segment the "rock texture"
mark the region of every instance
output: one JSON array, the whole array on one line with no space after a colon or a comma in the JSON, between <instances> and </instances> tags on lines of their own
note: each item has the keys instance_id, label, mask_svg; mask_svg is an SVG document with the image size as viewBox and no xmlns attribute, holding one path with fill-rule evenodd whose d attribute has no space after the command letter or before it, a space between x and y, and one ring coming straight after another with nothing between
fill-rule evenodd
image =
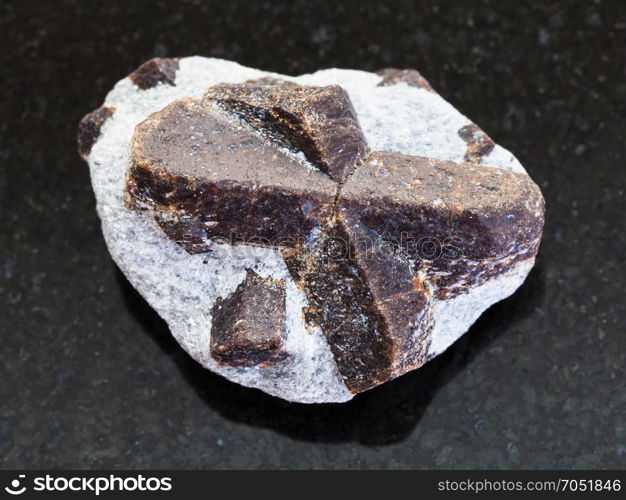
<instances>
[{"instance_id":1,"label":"rock texture","mask_svg":"<svg viewBox=\"0 0 626 500\"><path fill-rule=\"evenodd\" d=\"M153 209L167 233L192 253L200 252L210 239L231 243L251 243L269 246L294 245L330 217L336 190L335 183L320 172L303 165L287 153L277 149L260 136L203 101L186 99L176 101L138 125L132 147L127 182L128 202L131 207Z\"/></svg>"},{"instance_id":2,"label":"rock texture","mask_svg":"<svg viewBox=\"0 0 626 500\"><path fill-rule=\"evenodd\" d=\"M335 85L324 87L301 87L280 81L276 82L260 80L264 85L249 83L245 85L230 84L211 87L205 95L205 99L215 102L225 109L236 114L253 127L261 131L271 139L285 145L295 152L301 152L316 167L336 181L341 182L352 168L362 160L368 149L352 104L346 92L339 86Z\"/></svg>"},{"instance_id":3,"label":"rock texture","mask_svg":"<svg viewBox=\"0 0 626 500\"><path fill-rule=\"evenodd\" d=\"M509 295L519 286L534 263L543 225L543 197L517 160L436 94L415 70L385 70L376 74L344 70L329 70L294 78L264 73L215 59L185 58L149 61L115 87L104 106L116 109L115 121L98 123L92 152L79 145L89 162L107 243L120 267L167 321L181 344L203 365L235 381L293 401L310 402L341 401L422 365L453 343L490 304ZM86 116L82 123L99 122Z\"/></svg>"}]
</instances>

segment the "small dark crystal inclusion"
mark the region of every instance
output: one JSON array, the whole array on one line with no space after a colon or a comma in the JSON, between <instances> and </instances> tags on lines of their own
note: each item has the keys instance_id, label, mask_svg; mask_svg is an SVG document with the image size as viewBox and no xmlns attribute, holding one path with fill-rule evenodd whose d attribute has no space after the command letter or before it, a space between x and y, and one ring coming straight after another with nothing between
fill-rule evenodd
<instances>
[{"instance_id":1,"label":"small dark crystal inclusion","mask_svg":"<svg viewBox=\"0 0 626 500\"><path fill-rule=\"evenodd\" d=\"M128 76L132 82L142 90L146 90L155 86L160 83L171 85L175 85L175 76L179 66L179 59L175 58L154 58L143 64Z\"/></svg>"},{"instance_id":2,"label":"small dark crystal inclusion","mask_svg":"<svg viewBox=\"0 0 626 500\"><path fill-rule=\"evenodd\" d=\"M86 159L89 155L93 146L96 142L100 134L100 130L105 121L114 114L115 109L110 107L102 106L101 107L89 113L82 118L79 124L77 140L79 153L83 159Z\"/></svg>"},{"instance_id":3,"label":"small dark crystal inclusion","mask_svg":"<svg viewBox=\"0 0 626 500\"><path fill-rule=\"evenodd\" d=\"M262 364L269 364L285 359L288 355L283 349L286 334L285 327L285 282L261 277L253 271L247 270L245 279L230 296L216 301L212 311L213 318L211 333L211 355L219 362L233 366L246 366Z\"/></svg>"}]
</instances>

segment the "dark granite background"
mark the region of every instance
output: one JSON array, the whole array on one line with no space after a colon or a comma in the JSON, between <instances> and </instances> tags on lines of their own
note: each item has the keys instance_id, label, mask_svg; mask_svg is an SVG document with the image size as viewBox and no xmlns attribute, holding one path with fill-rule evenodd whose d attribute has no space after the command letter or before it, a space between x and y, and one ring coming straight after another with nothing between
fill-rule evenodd
<instances>
[{"instance_id":1,"label":"dark granite background","mask_svg":"<svg viewBox=\"0 0 626 500\"><path fill-rule=\"evenodd\" d=\"M532 2L328 2L97 2L75 1L0 3L0 467L373 468L624 468L626 464L626 317L624 293L626 154L626 4L622 1ZM230 383L200 368L175 343L161 320L134 291L109 258L100 230L87 168L76 152L75 129L81 115L99 106L113 84L150 57L196 54L229 58L246 65L293 74L334 66L372 70L388 66L418 68L447 99L482 126L496 141L513 151L542 189L547 201L547 225L536 268L518 294L489 310L460 342L426 367L341 405L307 406L290 404Z\"/></svg>"}]
</instances>

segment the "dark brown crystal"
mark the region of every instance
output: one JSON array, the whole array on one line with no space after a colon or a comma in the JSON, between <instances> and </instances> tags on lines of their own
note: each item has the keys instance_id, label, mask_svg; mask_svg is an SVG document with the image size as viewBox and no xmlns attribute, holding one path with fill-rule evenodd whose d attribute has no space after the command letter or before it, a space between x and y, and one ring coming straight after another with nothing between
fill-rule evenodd
<instances>
[{"instance_id":1,"label":"dark brown crystal","mask_svg":"<svg viewBox=\"0 0 626 500\"><path fill-rule=\"evenodd\" d=\"M151 88L160 83L175 85L175 80L176 72L179 67L179 58L153 58L142 65L128 76L136 86L143 90Z\"/></svg>"},{"instance_id":2,"label":"dark brown crystal","mask_svg":"<svg viewBox=\"0 0 626 500\"><path fill-rule=\"evenodd\" d=\"M425 273L428 282L437 287L439 297L460 293L469 287L511 267L515 258L524 259L532 257L536 252L543 225L543 199L537 186L525 175L488 167L482 167L392 153L376 152L371 154L366 163L355 171L343 187L338 201L340 218L370 234L370 238L392 245L414 262L416 270Z\"/></svg>"},{"instance_id":3,"label":"dark brown crystal","mask_svg":"<svg viewBox=\"0 0 626 500\"><path fill-rule=\"evenodd\" d=\"M461 128L458 132L459 136L466 142L467 146L466 152L464 156L464 160L469 163L480 163L483 157L489 154L494 149L495 145L492 139L475 124L471 123Z\"/></svg>"},{"instance_id":4,"label":"dark brown crystal","mask_svg":"<svg viewBox=\"0 0 626 500\"><path fill-rule=\"evenodd\" d=\"M263 78L243 83L212 86L202 100L179 99L136 126L126 186L130 208L150 211L167 236L191 253L211 252L212 241L279 248L294 282L304 290L309 305L303 312L306 321L321 328L348 389L354 393L364 391L426 362L433 321L433 300L450 298L511 269L518 262L535 256L543 224L543 199L536 185L525 175L477 165L493 148L493 142L473 124L458 131L467 144L466 164L385 152L367 153L367 147L350 101L341 87L303 87L288 81ZM264 279L249 271L245 280L231 296L215 303L210 352L217 361L233 366L274 363L288 356L283 350L285 306L285 283ZM381 86L402 82L432 90L418 72L385 69ZM315 168L293 155L302 152Z\"/></svg>"},{"instance_id":5,"label":"dark brown crystal","mask_svg":"<svg viewBox=\"0 0 626 500\"><path fill-rule=\"evenodd\" d=\"M391 342L385 333L382 321L367 283L351 255L353 251L347 236L337 228L324 235L306 249L286 249L282 251L287 266L296 282L305 290L310 305L304 314L308 321L320 327L326 338L339 370L349 390L356 393L369 389L389 379L392 360Z\"/></svg>"},{"instance_id":6,"label":"dark brown crystal","mask_svg":"<svg viewBox=\"0 0 626 500\"><path fill-rule=\"evenodd\" d=\"M280 78L266 76L254 79L250 79L245 81L245 85L258 86L273 86L298 87L302 87L298 83Z\"/></svg>"},{"instance_id":7,"label":"dark brown crystal","mask_svg":"<svg viewBox=\"0 0 626 500\"><path fill-rule=\"evenodd\" d=\"M352 242L353 260L373 298L373 304L381 320L384 333L390 344L391 358L389 369L391 377L417 367L423 363L432 326L430 303L431 294L417 273L415 263L394 245L381 239L375 231L365 228L354 214L345 211L338 216L338 222L343 228L348 239Z\"/></svg>"},{"instance_id":8,"label":"dark brown crystal","mask_svg":"<svg viewBox=\"0 0 626 500\"><path fill-rule=\"evenodd\" d=\"M411 86L425 89L432 92L435 92L427 80L416 70L410 69L384 68L375 72L383 78L377 86L388 86L400 83L405 83Z\"/></svg>"},{"instance_id":9,"label":"dark brown crystal","mask_svg":"<svg viewBox=\"0 0 626 500\"><path fill-rule=\"evenodd\" d=\"M272 140L297 152L302 152L310 162L333 179L341 183L354 165L363 159L367 151L367 145L359 125L357 116L349 98L344 90L336 85L324 87L305 87L286 84L272 85L252 85L224 84L211 87L205 95L205 99L215 102L225 109L234 113L255 128L263 132Z\"/></svg>"},{"instance_id":10,"label":"dark brown crystal","mask_svg":"<svg viewBox=\"0 0 626 500\"><path fill-rule=\"evenodd\" d=\"M243 366L266 365L285 359L288 355L283 349L286 332L285 321L285 282L261 277L248 269L244 282L240 283L234 293L226 298L217 300L212 310L211 347L211 356L220 363L235 367Z\"/></svg>"},{"instance_id":11,"label":"dark brown crystal","mask_svg":"<svg viewBox=\"0 0 626 500\"><path fill-rule=\"evenodd\" d=\"M378 251L376 256L369 255L364 248L356 248L364 240L355 240L353 232L344 230L344 224L338 224L305 249L286 249L281 251L294 280L306 291L309 307L305 313L308 320L321 328L327 340L341 374L349 390L353 392L361 392L419 366L424 362L431 321L429 297L418 279L412 276L410 269L390 254Z\"/></svg>"},{"instance_id":12,"label":"dark brown crystal","mask_svg":"<svg viewBox=\"0 0 626 500\"><path fill-rule=\"evenodd\" d=\"M170 236L192 253L204 248L209 239L230 243L247 243L266 246L295 246L315 228L326 223L331 216L337 185L320 172L305 166L287 154L278 150L249 129L238 124L208 103L187 99L175 102L138 125L133 142L127 184L130 205L140 209L150 208L156 212L157 220Z\"/></svg>"}]
</instances>

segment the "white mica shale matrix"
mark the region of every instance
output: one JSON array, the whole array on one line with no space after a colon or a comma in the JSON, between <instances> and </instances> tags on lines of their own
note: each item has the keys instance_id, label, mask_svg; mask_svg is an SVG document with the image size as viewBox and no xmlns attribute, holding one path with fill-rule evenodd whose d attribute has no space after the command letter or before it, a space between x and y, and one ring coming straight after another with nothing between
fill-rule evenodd
<instances>
[{"instance_id":1,"label":"white mica shale matrix","mask_svg":"<svg viewBox=\"0 0 626 500\"><path fill-rule=\"evenodd\" d=\"M342 402L426 363L452 345L488 307L510 295L522 284L534 263L543 230L544 202L540 191L516 158L445 101L416 70L385 69L375 73L334 68L294 77L265 72L220 59L189 57L148 61L113 87L101 107L85 116L79 126L79 152L88 163L105 241L113 259L133 285L165 321L178 342L198 363L232 381L293 402L308 403ZM411 242L428 240L436 251L425 256L420 245L397 246L406 235ZM366 240L376 249L376 258L359 243Z\"/></svg>"}]
</instances>

